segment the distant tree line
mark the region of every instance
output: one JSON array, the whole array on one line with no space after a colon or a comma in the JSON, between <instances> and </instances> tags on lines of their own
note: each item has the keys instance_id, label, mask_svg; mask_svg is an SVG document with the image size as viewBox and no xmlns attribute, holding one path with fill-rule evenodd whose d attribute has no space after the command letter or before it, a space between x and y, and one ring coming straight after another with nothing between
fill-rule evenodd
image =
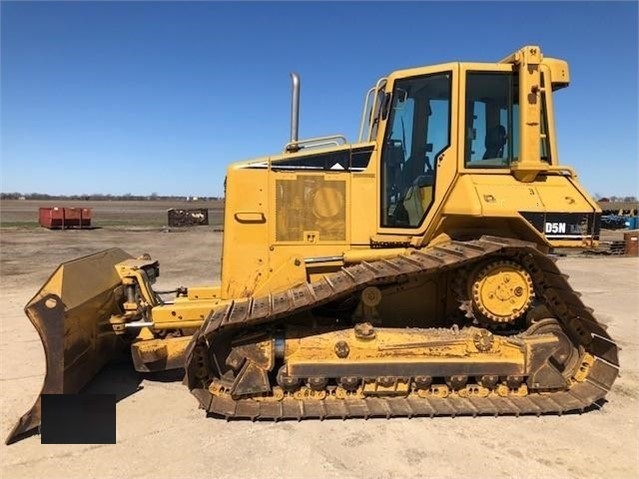
<instances>
[{"instance_id":1,"label":"distant tree line","mask_svg":"<svg viewBox=\"0 0 639 479\"><path fill-rule=\"evenodd\" d=\"M595 194L595 198L597 201L606 202L637 202L637 198L634 196L617 196L613 195L613 196L604 197L598 194Z\"/></svg>"},{"instance_id":2,"label":"distant tree line","mask_svg":"<svg viewBox=\"0 0 639 479\"><path fill-rule=\"evenodd\" d=\"M208 201L223 200L223 197L211 196L186 196L160 195L154 192L149 195L135 195L128 193L121 195L103 194L99 193L74 195L51 195L43 193L30 193L26 194L17 192L11 192L7 193L1 192L0 199L13 200L23 199L28 200L52 200L95 201L145 201L164 200L175 201L179 200L184 201ZM595 193L595 199L599 201L622 202L637 202L636 196L609 196L605 197Z\"/></svg>"},{"instance_id":3,"label":"distant tree line","mask_svg":"<svg viewBox=\"0 0 639 479\"><path fill-rule=\"evenodd\" d=\"M69 195L51 195L43 193L30 193L26 194L17 192L11 192L7 193L1 192L0 199L5 200L62 200L85 201L154 201L167 200L174 201L178 200L185 201L206 201L223 200L223 197L189 196L183 196L161 195L157 193L152 193L149 195L135 195L128 193L121 195L103 194L99 193L91 194Z\"/></svg>"}]
</instances>

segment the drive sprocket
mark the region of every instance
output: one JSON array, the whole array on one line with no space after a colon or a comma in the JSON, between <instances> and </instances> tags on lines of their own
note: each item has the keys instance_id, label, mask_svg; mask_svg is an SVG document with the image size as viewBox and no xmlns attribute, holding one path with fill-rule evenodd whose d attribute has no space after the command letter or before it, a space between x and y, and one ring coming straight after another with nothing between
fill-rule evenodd
<instances>
[{"instance_id":1,"label":"drive sprocket","mask_svg":"<svg viewBox=\"0 0 639 479\"><path fill-rule=\"evenodd\" d=\"M496 260L483 265L476 269L474 273L470 275L469 285L473 312L479 321L491 325L501 325L512 323L524 315L533 302L535 295L532 279L530 275L523 266L513 261L507 260Z\"/></svg>"}]
</instances>

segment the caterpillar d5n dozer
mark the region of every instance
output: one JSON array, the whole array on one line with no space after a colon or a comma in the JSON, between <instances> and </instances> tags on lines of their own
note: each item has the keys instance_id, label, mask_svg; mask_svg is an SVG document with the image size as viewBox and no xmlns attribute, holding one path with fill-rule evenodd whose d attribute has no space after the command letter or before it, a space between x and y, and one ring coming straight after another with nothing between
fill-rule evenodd
<instances>
[{"instance_id":1,"label":"caterpillar d5n dozer","mask_svg":"<svg viewBox=\"0 0 639 479\"><path fill-rule=\"evenodd\" d=\"M598 241L600 209L578 182L575 171L559 164L552 94L570 83L567 62L543 56L538 46L526 46L496 63L451 63L401 70L380 79L366 95L359 140L351 145L341 135L298 141L299 79L294 73L291 139L281 154L230 165L227 171L222 273L220 286L182 288L170 302L152 290L159 264L147 257L135 259L117 248L61 265L25 310L41 337L48 361L43 393L77 392L119 349L130 348L136 370L143 372L185 367L185 383L207 412L215 416L254 419L559 413L587 409L601 402L618 374L618 348L548 256L554 247L590 247ZM14 428L9 440L39 425L39 400Z\"/></svg>"}]
</instances>

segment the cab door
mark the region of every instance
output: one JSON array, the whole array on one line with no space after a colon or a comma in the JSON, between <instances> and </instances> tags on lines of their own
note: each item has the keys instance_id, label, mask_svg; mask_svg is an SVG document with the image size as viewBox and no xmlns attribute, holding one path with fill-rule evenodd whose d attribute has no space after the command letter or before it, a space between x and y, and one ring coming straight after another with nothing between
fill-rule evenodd
<instances>
[{"instance_id":1,"label":"cab door","mask_svg":"<svg viewBox=\"0 0 639 479\"><path fill-rule=\"evenodd\" d=\"M391 95L385 108L385 121L378 136L378 142L382 144L378 185L380 198L378 211L379 215L378 233L382 235L411 236L423 236L434 222L438 211L454 179L457 168L457 147L458 77L459 65L453 63L430 67L399 71L389 77L389 88Z\"/></svg>"}]
</instances>

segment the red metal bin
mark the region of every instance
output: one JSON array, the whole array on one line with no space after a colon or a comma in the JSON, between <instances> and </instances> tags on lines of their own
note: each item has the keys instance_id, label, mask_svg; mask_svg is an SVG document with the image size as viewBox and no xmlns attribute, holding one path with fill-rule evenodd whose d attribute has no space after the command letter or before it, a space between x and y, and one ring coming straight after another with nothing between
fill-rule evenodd
<instances>
[{"instance_id":1,"label":"red metal bin","mask_svg":"<svg viewBox=\"0 0 639 479\"><path fill-rule=\"evenodd\" d=\"M631 232L624 233L625 250L625 254L629 256L639 256L639 231L633 231Z\"/></svg>"},{"instance_id":2,"label":"red metal bin","mask_svg":"<svg viewBox=\"0 0 639 479\"><path fill-rule=\"evenodd\" d=\"M89 228L91 225L92 212L90 208L76 208L72 207L68 208L56 207L50 208L39 208L39 225L51 229L80 228Z\"/></svg>"}]
</instances>

